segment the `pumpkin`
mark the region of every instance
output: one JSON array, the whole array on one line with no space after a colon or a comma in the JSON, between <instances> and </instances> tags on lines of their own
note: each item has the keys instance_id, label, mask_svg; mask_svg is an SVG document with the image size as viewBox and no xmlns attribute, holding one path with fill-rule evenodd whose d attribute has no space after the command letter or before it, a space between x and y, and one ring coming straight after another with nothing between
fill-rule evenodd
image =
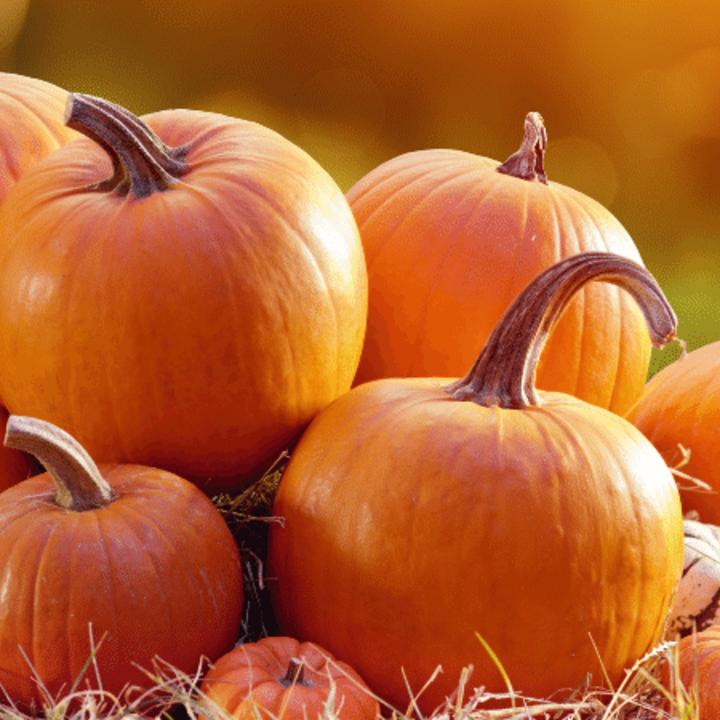
<instances>
[{"instance_id":1,"label":"pumpkin","mask_svg":"<svg viewBox=\"0 0 720 720\"><path fill-rule=\"evenodd\" d=\"M126 684L148 689L154 685L146 674L158 658L186 673L195 673L204 657L213 661L232 648L240 630L243 599L242 571L238 547L218 510L201 490L191 483L166 471L135 465L97 465L77 442L60 428L36 419L10 416L5 443L36 455L49 471L24 481L0 493L0 585L4 591L0 610L0 684L7 698L18 706L38 710L47 701L63 696L74 688L99 687L118 697Z\"/></svg>"},{"instance_id":2,"label":"pumpkin","mask_svg":"<svg viewBox=\"0 0 720 720\"><path fill-rule=\"evenodd\" d=\"M355 383L381 378L423 376L457 377L465 374L508 305L537 274L562 258L584 251L609 251L642 262L631 236L608 210L584 194L547 179L543 165L548 140L541 115L530 112L525 121L525 135L519 150L504 163L463 151L447 149L413 151L387 161L359 180L346 194L357 221L365 249L369 279L369 310L367 335ZM547 344L538 368L537 387L571 394L621 414L640 397L647 375L651 346L642 315L628 296L612 285L596 284L584 288L573 300Z\"/></svg>"},{"instance_id":3,"label":"pumpkin","mask_svg":"<svg viewBox=\"0 0 720 720\"><path fill-rule=\"evenodd\" d=\"M678 481L684 512L696 512L700 521L713 525L720 525L720 341L704 345L690 352L683 353L679 358L655 374L648 384L637 406L629 416L637 427L650 439L672 468L683 461L682 472L701 481L702 485L686 480Z\"/></svg>"},{"instance_id":4,"label":"pumpkin","mask_svg":"<svg viewBox=\"0 0 720 720\"><path fill-rule=\"evenodd\" d=\"M0 448L0 492L26 479L32 475L37 474L38 470L33 460L32 456L22 451L2 445ZM6 410L0 406L0 437L4 437L9 416Z\"/></svg>"},{"instance_id":5,"label":"pumpkin","mask_svg":"<svg viewBox=\"0 0 720 720\"><path fill-rule=\"evenodd\" d=\"M216 661L204 677L200 692L237 720L300 720L324 717L324 708L331 703L334 710L333 717L343 720L373 720L379 716L379 704L358 674L348 665L338 660L325 650L309 642L302 643L291 637L265 637L256 642L239 645Z\"/></svg>"},{"instance_id":6,"label":"pumpkin","mask_svg":"<svg viewBox=\"0 0 720 720\"><path fill-rule=\"evenodd\" d=\"M110 102L82 95L70 96L67 123L88 136L63 147L23 177L0 210L0 392L10 412L42 418L68 431L97 461L157 466L202 484L207 491L240 489L272 464L322 407L350 388L361 351L367 311L367 279L362 248L354 218L338 185L309 155L277 133L255 123L201 111L167 110L140 119Z\"/></svg>"},{"instance_id":7,"label":"pumpkin","mask_svg":"<svg viewBox=\"0 0 720 720\"><path fill-rule=\"evenodd\" d=\"M77 136L76 132L65 125L64 116L68 94L66 90L44 81L18 74L0 73L0 117L2 121L0 132L0 205L18 179L43 158Z\"/></svg>"},{"instance_id":8,"label":"pumpkin","mask_svg":"<svg viewBox=\"0 0 720 720\"><path fill-rule=\"evenodd\" d=\"M662 677L663 685L669 692L670 697L682 696L686 705L692 702L694 707L694 713L686 716L698 720L716 720L720 715L720 659L720 625L715 625L687 636L678 641L672 663L665 661L662 666Z\"/></svg>"},{"instance_id":9,"label":"pumpkin","mask_svg":"<svg viewBox=\"0 0 720 720\"><path fill-rule=\"evenodd\" d=\"M483 642L495 653L518 693L539 698L568 693L591 673L593 684L620 683L626 669L658 642L683 566L683 529L679 498L672 474L650 442L623 417L568 395L535 390L534 376L543 341L574 292L589 280L607 280L632 293L647 316L654 342L659 346L675 337L676 318L652 276L641 265L613 253L581 253L552 266L529 285L503 316L470 372L463 379L431 378L381 379L359 385L318 414L289 458L274 502L273 515L284 521L270 526L267 576L277 578L271 589L281 631L302 640L311 639L354 666L374 692L399 708L408 706L408 690L417 694L440 665L444 671L419 697L419 712L428 716L455 690L464 667L473 666L472 682L492 693L506 692L505 682Z\"/></svg>"},{"instance_id":10,"label":"pumpkin","mask_svg":"<svg viewBox=\"0 0 720 720\"><path fill-rule=\"evenodd\" d=\"M668 638L673 639L686 636L697 630L703 630L712 625L720 624L720 527L685 518L684 523L684 564L683 573L668 621Z\"/></svg>"}]
</instances>

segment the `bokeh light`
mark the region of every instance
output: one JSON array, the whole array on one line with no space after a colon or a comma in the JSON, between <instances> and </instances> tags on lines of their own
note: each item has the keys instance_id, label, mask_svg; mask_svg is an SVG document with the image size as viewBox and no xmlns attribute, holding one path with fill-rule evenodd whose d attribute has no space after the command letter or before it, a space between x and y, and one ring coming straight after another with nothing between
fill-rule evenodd
<instances>
[{"instance_id":1,"label":"bokeh light","mask_svg":"<svg viewBox=\"0 0 720 720\"><path fill-rule=\"evenodd\" d=\"M517 0L275 0L252 3L235 0L133 0L120 4L110 0L0 0L0 70L28 74L74 90L102 95L140 114L175 106L209 110L257 121L278 131L316 157L345 191L373 167L402 152L434 147L457 148L502 161L518 148L527 111L540 111L549 129L547 167L550 178L586 193L608 207L632 234L647 266L658 277L681 319L680 331L690 348L720 337L720 177L720 18L716 0L694 0L680 4L666 0L547 0L541 4ZM669 360L667 352L653 357L654 370Z\"/></svg>"}]
</instances>

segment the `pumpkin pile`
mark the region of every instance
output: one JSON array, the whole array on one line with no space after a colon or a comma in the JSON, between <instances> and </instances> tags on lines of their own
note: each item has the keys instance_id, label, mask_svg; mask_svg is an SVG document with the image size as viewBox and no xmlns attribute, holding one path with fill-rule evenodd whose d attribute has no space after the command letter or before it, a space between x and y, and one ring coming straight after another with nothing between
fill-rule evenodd
<instances>
[{"instance_id":1,"label":"pumpkin pile","mask_svg":"<svg viewBox=\"0 0 720 720\"><path fill-rule=\"evenodd\" d=\"M0 418L7 426L0 475L0 685L10 703L34 711L76 689L99 688L114 694L153 686L150 671L158 661L201 676L200 700L238 719L332 715L343 720L373 720L384 707L430 715L452 699L462 672L472 666L472 685L499 696L510 680L523 697L565 699L579 686L613 687L664 639L687 561L682 513L690 507L671 473L669 452L679 442L694 445L697 475L715 487L714 448L690 432L708 413L699 390L672 397L659 376L645 388L650 350L677 339L677 318L627 232L607 210L580 193L549 181L543 168L548 136L539 113L528 114L521 148L504 163L449 149L411 152L374 169L344 196L331 176L303 150L269 128L238 118L182 108L138 116L105 99L63 90L20 76L0 75L3 157L0 195ZM247 598L240 545L211 498L218 493L244 493L289 450L272 508L264 559L278 636L258 638L243 628ZM666 422L683 414L689 425Z\"/></svg>"}]
</instances>

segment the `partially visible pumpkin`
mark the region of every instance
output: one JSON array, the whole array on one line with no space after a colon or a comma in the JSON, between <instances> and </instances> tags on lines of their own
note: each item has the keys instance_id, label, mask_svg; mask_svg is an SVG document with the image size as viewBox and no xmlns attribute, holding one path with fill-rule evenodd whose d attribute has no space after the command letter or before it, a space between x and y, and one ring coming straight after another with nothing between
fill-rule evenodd
<instances>
[{"instance_id":1,"label":"partially visible pumpkin","mask_svg":"<svg viewBox=\"0 0 720 720\"><path fill-rule=\"evenodd\" d=\"M22 481L39 472L39 468L33 460L32 456L23 451L8 447L3 444L0 448L0 492ZM0 437L4 437L9 416L8 412L0 405Z\"/></svg>"},{"instance_id":2,"label":"partially visible pumpkin","mask_svg":"<svg viewBox=\"0 0 720 720\"><path fill-rule=\"evenodd\" d=\"M503 164L471 153L445 149L415 151L393 158L368 173L346 193L359 227L367 260L369 280L368 330L355 384L388 377L460 377L471 366L505 309L534 277L561 259L585 251L609 251L641 263L640 253L624 227L606 208L584 194L547 179L543 165L548 139L539 113L530 113L525 120L525 134L520 150ZM641 395L647 375L651 345L642 315L629 296L605 283L586 286L574 298L545 347L538 369L538 388L564 392L622 415Z\"/></svg>"},{"instance_id":3,"label":"partially visible pumpkin","mask_svg":"<svg viewBox=\"0 0 720 720\"><path fill-rule=\"evenodd\" d=\"M455 690L464 667L473 666L472 682L493 693L506 691L504 678L476 635L492 648L516 689L527 696L560 698L591 676L591 684L621 683L628 668L658 643L683 567L683 525L674 477L650 442L624 418L565 394L535 391L535 367L544 341L575 291L590 280L605 280L631 292L646 314L653 339L659 346L675 337L676 318L651 274L635 262L608 252L578 254L551 267L527 287L501 319L470 372L463 379L423 378L377 380L358 385L317 416L294 449L277 492L272 514L284 520L270 526L268 560L274 604L282 631L301 640L313 640L353 666L376 693L401 710L441 666L443 671L418 699L420 712L429 716Z\"/></svg>"},{"instance_id":4,"label":"partially visible pumpkin","mask_svg":"<svg viewBox=\"0 0 720 720\"><path fill-rule=\"evenodd\" d=\"M696 630L701 631L713 625L720 624L720 527L707 524L691 519L684 519L684 566L676 597L668 619L668 639L676 639L690 634Z\"/></svg>"},{"instance_id":5,"label":"partially visible pumpkin","mask_svg":"<svg viewBox=\"0 0 720 720\"><path fill-rule=\"evenodd\" d=\"M68 124L87 135L59 149L25 175L0 209L0 395L11 412L46 419L70 432L98 462L135 463L162 468L197 482L209 491L241 488L266 469L324 406L350 388L360 355L367 312L367 272L357 227L345 197L329 174L303 150L273 131L254 123L203 111L169 110L138 118L110 102L73 94L68 105Z\"/></svg>"},{"instance_id":6,"label":"partially visible pumpkin","mask_svg":"<svg viewBox=\"0 0 720 720\"><path fill-rule=\"evenodd\" d=\"M318 646L308 642L301 643L291 637L266 637L256 642L239 645L215 662L204 678L201 689L206 696L236 720L311 720L323 716L326 705L335 711L331 716L343 720L375 720L379 715L379 704L358 674L349 666Z\"/></svg>"},{"instance_id":7,"label":"partially visible pumpkin","mask_svg":"<svg viewBox=\"0 0 720 720\"><path fill-rule=\"evenodd\" d=\"M710 491L687 481L679 481L683 512L696 511L700 521L712 525L720 525L720 340L703 346L683 355L655 375L648 384L638 404L630 416L635 425L650 439L670 466L674 467L684 458L683 449L690 452L682 468L683 472L710 487Z\"/></svg>"},{"instance_id":8,"label":"partially visible pumpkin","mask_svg":"<svg viewBox=\"0 0 720 720\"><path fill-rule=\"evenodd\" d=\"M0 73L0 204L19 178L39 161L79 134L65 125L65 108L68 96L67 91L50 83L23 75L8 73Z\"/></svg>"},{"instance_id":9,"label":"partially visible pumpkin","mask_svg":"<svg viewBox=\"0 0 720 720\"><path fill-rule=\"evenodd\" d=\"M96 466L80 446L59 428L35 419L10 416L5 443L35 453L49 471L24 481L0 493L0 685L9 700L23 708L38 711L48 699L62 697L73 688L99 687L117 696L128 683L148 690L154 684L143 670L152 671L156 657L189 674L197 671L203 658L214 660L232 648L239 633L243 602L242 571L238 548L224 520L210 500L195 485L165 471L134 465Z\"/></svg>"},{"instance_id":10,"label":"partially visible pumpkin","mask_svg":"<svg viewBox=\"0 0 720 720\"><path fill-rule=\"evenodd\" d=\"M671 665L669 660L665 660L662 667L662 681L669 694L667 706L671 706L671 698L681 695L683 700L694 704L694 713L686 716L698 720L718 720L720 716L720 625L714 625L701 631L689 635L679 640L675 652L675 664ZM681 682L681 687L677 687L677 681Z\"/></svg>"}]
</instances>

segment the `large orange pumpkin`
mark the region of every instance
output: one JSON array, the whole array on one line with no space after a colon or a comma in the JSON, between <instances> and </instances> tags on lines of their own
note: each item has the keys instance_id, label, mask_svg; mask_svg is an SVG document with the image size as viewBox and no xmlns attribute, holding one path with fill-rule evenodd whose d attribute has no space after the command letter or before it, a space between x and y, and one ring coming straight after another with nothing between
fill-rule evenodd
<instances>
[{"instance_id":1,"label":"large orange pumpkin","mask_svg":"<svg viewBox=\"0 0 720 720\"><path fill-rule=\"evenodd\" d=\"M11 73L0 73L0 204L18 179L39 161L79 134L66 126L64 117L68 91L39 79Z\"/></svg>"},{"instance_id":2,"label":"large orange pumpkin","mask_svg":"<svg viewBox=\"0 0 720 720\"><path fill-rule=\"evenodd\" d=\"M375 720L379 715L379 704L358 674L348 665L313 643L302 643L291 637L265 637L253 643L240 644L217 660L204 677L201 689L206 696L236 720L313 720L324 715L325 707L332 703L333 717L339 720Z\"/></svg>"},{"instance_id":3,"label":"large orange pumpkin","mask_svg":"<svg viewBox=\"0 0 720 720\"><path fill-rule=\"evenodd\" d=\"M702 522L720 526L720 342L713 342L685 354L656 374L648 384L640 401L631 414L634 423L653 443L671 467L681 465L682 472L701 481L705 487L689 480L678 480L684 512L697 511Z\"/></svg>"},{"instance_id":4,"label":"large orange pumpkin","mask_svg":"<svg viewBox=\"0 0 720 720\"><path fill-rule=\"evenodd\" d=\"M436 376L457 377L467 371L505 309L533 277L560 259L584 251L609 251L641 262L639 252L626 230L610 212L588 196L546 178L543 161L547 143L544 125L539 113L529 113L525 122L525 133L521 149L503 164L464 151L439 149L410 152L383 163L356 183L347 194L364 243L369 275L368 332L355 383L386 377ZM577 295L549 340L538 370L538 388L565 392L621 414L640 396L646 379L651 346L641 313L627 295L607 284L593 284Z\"/></svg>"},{"instance_id":5,"label":"large orange pumpkin","mask_svg":"<svg viewBox=\"0 0 720 720\"><path fill-rule=\"evenodd\" d=\"M0 494L0 685L6 698L24 708L42 709L44 702L64 696L74 688L99 687L117 696L128 683L147 689L154 685L146 674L157 659L190 674L197 671L203 658L214 660L231 649L239 634L243 603L242 569L237 545L219 512L205 494L192 484L166 471L134 465L97 465L72 438L58 428L35 419L10 416L6 443L37 455L49 471L18 484Z\"/></svg>"},{"instance_id":6,"label":"large orange pumpkin","mask_svg":"<svg viewBox=\"0 0 720 720\"><path fill-rule=\"evenodd\" d=\"M324 406L350 388L359 359L367 314L367 278L361 242L350 208L334 180L304 151L271 130L254 123L201 111L167 110L140 119L101 99L72 95L67 122L88 136L65 146L25 175L0 210L0 392L10 412L42 418L68 430L99 461L143 464L163 468L200 482L209 490L237 488L264 470Z\"/></svg>"},{"instance_id":7,"label":"large orange pumpkin","mask_svg":"<svg viewBox=\"0 0 720 720\"><path fill-rule=\"evenodd\" d=\"M606 280L632 292L646 313L658 346L674 338L676 318L650 274L634 261L607 253L583 253L556 264L530 284L500 321L470 373L462 381L437 378L382 379L357 386L317 416L294 449L279 486L272 514L284 520L271 526L268 554L274 602L282 631L302 640L310 638L353 666L376 693L402 709L441 665L443 672L418 699L421 712L428 715L456 689L463 667L473 665L472 683L495 693L507 690L503 678L477 634L494 650L516 690L527 696L562 698L591 674L591 684L619 683L630 666L658 642L683 566L683 522L674 477L650 442L624 418L568 395L534 390L535 368L545 338L574 291L590 280Z\"/></svg>"}]
</instances>

